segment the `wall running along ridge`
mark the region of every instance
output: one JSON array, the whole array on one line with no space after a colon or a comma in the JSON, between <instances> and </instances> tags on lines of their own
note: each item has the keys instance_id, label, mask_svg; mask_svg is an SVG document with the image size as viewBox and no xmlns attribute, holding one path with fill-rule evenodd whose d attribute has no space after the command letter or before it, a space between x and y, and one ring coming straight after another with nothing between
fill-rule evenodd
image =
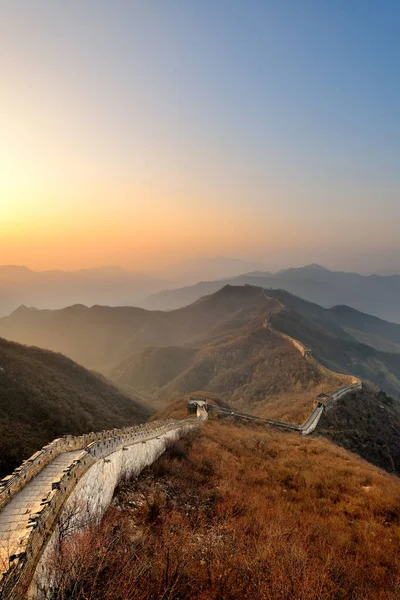
<instances>
[{"instance_id":1,"label":"wall running along ridge","mask_svg":"<svg viewBox=\"0 0 400 600\"><path fill-rule=\"evenodd\" d=\"M158 458L170 442L208 418L206 411L199 407L196 418L177 420L171 419L144 424L134 427L73 437L69 436L55 440L34 455L0 483L0 599L5 600L15 600L25 596L39 562L40 569L30 589L30 597L36 597L43 581L43 577L47 577L46 563L50 550L46 553L46 547L49 541L54 545L63 515L68 521L68 526L79 527L86 520L100 517L111 501L115 487L122 477L140 473L143 468ZM66 465L43 491L43 497L36 512L32 514L29 509L30 489L37 479L43 478L59 462L66 458ZM24 503L19 499L24 496Z\"/></svg>"},{"instance_id":2,"label":"wall running along ridge","mask_svg":"<svg viewBox=\"0 0 400 600\"><path fill-rule=\"evenodd\" d=\"M351 375L337 373L329 369L317 361L312 354L312 350L306 347L299 341L273 327L270 322L271 317L284 309L284 305L278 299L267 296L265 290L263 291L264 296L269 300L275 300L279 306L275 311L269 313L264 323L264 327L290 342L302 355L306 360L319 370L324 373L331 376L338 376L348 381L347 385L342 386L329 395L326 400L318 402L309 416L302 425L297 425L272 419L263 418L229 409L221 408L215 405L209 405L211 409L223 414L263 422L288 431L297 431L302 433L302 435L309 435L315 430L324 411L330 409L337 400L350 393L362 389L363 384L361 380Z\"/></svg>"},{"instance_id":3,"label":"wall running along ridge","mask_svg":"<svg viewBox=\"0 0 400 600\"><path fill-rule=\"evenodd\" d=\"M122 477L139 474L143 468L156 460L165 449L168 443L206 419L207 413L204 404L199 402L197 409L197 418L157 421L119 430L117 429L78 436L67 436L55 440L37 452L7 477L0 481L0 543L0 587L0 599L5 600L14 600L24 597L29 590L29 597L45 599L54 582L49 571L49 559L65 526L78 530L92 520L101 517L111 501L116 486ZM319 363L302 343L272 327L270 323L270 317L283 309L281 302L280 307L266 318L264 326L288 341L311 363L322 372L346 378L349 383L333 392L325 402L318 402L306 421L300 426L271 419L266 419L210 405L211 409L221 413L261 421L286 430L298 431L307 436L314 431L324 411L329 409L338 399L349 393L362 388L362 382L357 377L335 373ZM32 514L22 503L18 504L19 494L31 482L45 474L61 459L65 459L66 463L40 501L38 510ZM10 527L2 519L8 510ZM10 530L10 540L3 534ZM17 528L25 521L21 533Z\"/></svg>"},{"instance_id":4,"label":"wall running along ridge","mask_svg":"<svg viewBox=\"0 0 400 600\"><path fill-rule=\"evenodd\" d=\"M321 372L330 376L337 376L345 379L348 381L347 385L342 386L329 395L327 399L323 402L318 402L308 418L302 425L297 427L297 430L302 432L303 435L308 435L315 430L324 411L330 409L336 401L349 393L362 389L363 384L361 380L354 376L335 372L322 365L312 354L312 350L306 347L299 341L273 327L270 322L271 317L284 309L284 305L277 299L279 306L277 310L269 314L265 322L265 326L278 335L287 340L301 353L304 358ZM264 297L269 298L264 290L263 289Z\"/></svg>"}]
</instances>

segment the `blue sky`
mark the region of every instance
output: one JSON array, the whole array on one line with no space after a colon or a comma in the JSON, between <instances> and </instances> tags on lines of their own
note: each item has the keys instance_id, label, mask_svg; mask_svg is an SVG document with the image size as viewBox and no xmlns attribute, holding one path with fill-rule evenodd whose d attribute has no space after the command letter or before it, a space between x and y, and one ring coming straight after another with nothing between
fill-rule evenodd
<instances>
[{"instance_id":1,"label":"blue sky","mask_svg":"<svg viewBox=\"0 0 400 600\"><path fill-rule=\"evenodd\" d=\"M4 207L5 223L19 245L16 253L3 231L9 262L24 261L21 234L28 235L37 265L69 266L65 245L71 237L82 242L82 267L99 262L118 262L127 266L152 266L162 251L164 261L174 260L182 254L223 254L262 259L276 267L312 261L343 268L400 270L400 244L398 240L400 121L399 116L400 2L282 0L278 1L110 0L16 0L3 2L0 29L0 67L4 77L0 123L5 131L0 152L6 166L0 179L0 207ZM97 223L84 245L85 228L76 224L83 211L84 218ZM113 231L104 250L100 241L111 221ZM46 242L53 247L52 257L46 257ZM59 242L54 252L54 232Z\"/></svg>"}]
</instances>

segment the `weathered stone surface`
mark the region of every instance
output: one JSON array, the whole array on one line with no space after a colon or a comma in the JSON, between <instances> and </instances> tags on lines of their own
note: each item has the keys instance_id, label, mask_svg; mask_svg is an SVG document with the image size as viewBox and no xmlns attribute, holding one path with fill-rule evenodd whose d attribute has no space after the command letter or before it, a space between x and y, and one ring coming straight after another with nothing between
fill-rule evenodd
<instances>
[{"instance_id":1,"label":"weathered stone surface","mask_svg":"<svg viewBox=\"0 0 400 600\"><path fill-rule=\"evenodd\" d=\"M22 598L28 588L37 564L47 544L52 537L61 514L73 502L85 507L85 515L101 515L110 502L116 485L122 475L137 472L152 462L164 451L168 439L179 437L180 433L196 425L207 417L206 411L201 411L198 419L192 418L176 421L172 419L154 422L135 427L74 438L70 436L56 440L37 453L3 482L0 501L0 596L6 598ZM75 516L78 523L79 510ZM86 442L86 447L77 447ZM60 453L60 448L69 449Z\"/></svg>"}]
</instances>

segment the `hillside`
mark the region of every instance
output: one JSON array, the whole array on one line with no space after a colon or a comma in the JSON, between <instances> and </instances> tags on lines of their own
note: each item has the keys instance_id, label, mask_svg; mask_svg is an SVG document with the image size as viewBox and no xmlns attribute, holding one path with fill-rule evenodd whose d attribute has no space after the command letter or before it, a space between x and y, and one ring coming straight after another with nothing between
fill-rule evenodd
<instances>
[{"instance_id":1,"label":"hillside","mask_svg":"<svg viewBox=\"0 0 400 600\"><path fill-rule=\"evenodd\" d=\"M125 395L105 379L90 372L62 355L32 347L27 347L0 339L0 477L6 475L37 450L54 438L67 434L78 434L124 426L145 421L149 417L149 410L139 402Z\"/></svg>"},{"instance_id":2,"label":"hillside","mask_svg":"<svg viewBox=\"0 0 400 600\"><path fill-rule=\"evenodd\" d=\"M400 354L380 351L369 345L360 343L336 322L310 315L306 319L297 298L283 295L280 291L276 292L268 290L268 293L283 299L285 306L283 310L272 315L271 320L273 327L291 336L313 350L315 357L323 364L334 371L354 375L362 379L373 383L385 392L398 398L400 397ZM289 307L297 303L296 310ZM322 307L317 307L319 311Z\"/></svg>"},{"instance_id":3,"label":"hillside","mask_svg":"<svg viewBox=\"0 0 400 600\"><path fill-rule=\"evenodd\" d=\"M393 353L400 353L400 325L383 320L376 317L356 310L348 306L338 305L328 309L311 302L302 299L282 289L267 290L267 295L277 299L287 308L291 309L331 334L342 339L367 344L378 350Z\"/></svg>"},{"instance_id":4,"label":"hillside","mask_svg":"<svg viewBox=\"0 0 400 600\"><path fill-rule=\"evenodd\" d=\"M365 459L389 472L400 475L400 401L390 398L385 394L364 386L363 392L356 392L345 398L340 399L327 411L323 415L318 426L318 433L349 450L358 454Z\"/></svg>"},{"instance_id":5,"label":"hillside","mask_svg":"<svg viewBox=\"0 0 400 600\"><path fill-rule=\"evenodd\" d=\"M341 305L337 305L329 310L339 322L344 330L361 342L372 346L379 350L390 352L400 352L400 325L388 322L373 316L355 310L350 307Z\"/></svg>"},{"instance_id":6,"label":"hillside","mask_svg":"<svg viewBox=\"0 0 400 600\"><path fill-rule=\"evenodd\" d=\"M213 294L200 299L188 306L170 312L152 311L131 307L87 307L79 305L55 311L20 308L7 318L0 319L0 334L16 341L37 345L61 352L85 366L102 372L129 390L137 391L158 408L166 401L199 390L212 392L239 409L254 411L263 416L300 419L305 415L317 394L331 390L338 382L324 381L289 343L263 329L263 321L269 314L274 328L298 340L312 349L318 359L335 372L352 374L373 383L391 396L400 397L400 326L344 306L327 309L282 290L265 290L251 286L227 286Z\"/></svg>"},{"instance_id":7,"label":"hillside","mask_svg":"<svg viewBox=\"0 0 400 600\"><path fill-rule=\"evenodd\" d=\"M316 396L321 393L329 393L344 384L340 377L329 376L307 362L291 344L276 333L263 327L263 320L259 319L244 327L203 339L196 346L149 348L131 355L110 372L111 377L120 384L135 387L139 392L153 396L155 407L161 407L166 401L198 391L212 393L233 407L262 416L299 423L303 422L311 411Z\"/></svg>"},{"instance_id":8,"label":"hillside","mask_svg":"<svg viewBox=\"0 0 400 600\"><path fill-rule=\"evenodd\" d=\"M378 316L384 319L400 323L400 275L387 276L381 275L372 275L366 276L355 273L351 273L331 271L318 265L308 265L304 267L287 269L276 273L262 272L258 271L222 280L202 281L194 285L158 292L148 297L144 304L148 308L154 310L169 310L179 308L195 301L201 297L213 293L227 284L236 285L251 285L267 288L280 288L288 291L302 298L316 303L327 308L337 305L348 305L360 311Z\"/></svg>"},{"instance_id":9,"label":"hillside","mask_svg":"<svg viewBox=\"0 0 400 600\"><path fill-rule=\"evenodd\" d=\"M159 598L203 599L226 598L237 600L269 599L334 600L342 599L395 600L398 596L400 573L398 550L400 542L400 480L384 472L324 439L311 439L262 427L236 426L225 422L207 422L197 436L177 443L137 479L121 485L111 506L101 524L73 537L67 537L61 545L56 565L61 597L75 599L89 596L93 600L122 597L128 600L155 600Z\"/></svg>"},{"instance_id":10,"label":"hillside","mask_svg":"<svg viewBox=\"0 0 400 600\"><path fill-rule=\"evenodd\" d=\"M93 368L104 372L110 367L123 360L133 351L150 346L164 346L181 345L213 331L216 328L237 319L242 323L250 321L274 308L276 301L266 299L259 288L245 287L227 288L210 297L203 298L191 305L172 312L150 311L132 307L83 306L77 305L56 311L32 309L22 306L9 316L0 320L0 335L13 341L38 346L65 354L88 368Z\"/></svg>"}]
</instances>

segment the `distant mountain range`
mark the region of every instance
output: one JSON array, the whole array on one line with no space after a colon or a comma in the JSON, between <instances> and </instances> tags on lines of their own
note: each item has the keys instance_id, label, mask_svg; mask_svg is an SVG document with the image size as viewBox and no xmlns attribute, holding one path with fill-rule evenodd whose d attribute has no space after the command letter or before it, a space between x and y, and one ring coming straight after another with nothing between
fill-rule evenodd
<instances>
[{"instance_id":1,"label":"distant mountain range","mask_svg":"<svg viewBox=\"0 0 400 600\"><path fill-rule=\"evenodd\" d=\"M251 270L264 268L262 263L226 257L217 256L188 259L163 269L161 274L148 272L133 272L117 266L109 266L71 271L58 270L46 271L34 271L24 266L5 265L0 267L0 317L10 313L22 304L39 308L57 309L75 304L121 306L142 306L145 299L151 294L172 286L192 284L204 278L232 277Z\"/></svg>"},{"instance_id":2,"label":"distant mountain range","mask_svg":"<svg viewBox=\"0 0 400 600\"><path fill-rule=\"evenodd\" d=\"M154 392L158 387L160 397L172 397L200 389L210 390L220 395L230 403L240 404L239 399L246 397L253 405L252 413L260 400L266 398L266 382L279 373L278 380L284 372L290 382L295 356L286 364L287 354L282 353L280 367L269 362L269 368L264 369L262 356L276 355L276 343L272 345L268 338L260 334L261 326L259 320L249 318L244 321L236 318L226 321L223 327L215 328L213 332L186 344L184 348L151 348L133 353L111 372L116 381L134 386L147 392ZM237 295L240 289L254 294L254 303L259 305L259 312L271 313L270 321L274 328L294 338L313 350L315 356L324 364L335 372L351 374L371 383L400 399L400 325L390 323L342 305L327 309L299 298L283 290L266 290L263 305L255 287L232 287L228 285L206 299L210 305L214 297L228 297L232 294ZM258 373L263 373L259 380L253 373L254 359L258 362ZM301 382L302 376L298 369L295 379ZM276 312L276 301L283 307ZM308 373L306 379L310 381L314 378ZM182 308L170 313L177 315ZM196 307L206 298L192 305ZM281 389L285 389L285 383L281 381ZM304 389L299 397L305 397Z\"/></svg>"},{"instance_id":3,"label":"distant mountain range","mask_svg":"<svg viewBox=\"0 0 400 600\"><path fill-rule=\"evenodd\" d=\"M338 304L344 304L364 312L375 315L387 320L400 323L400 275L385 276L381 275L361 275L354 273L331 271L321 266L313 264L304 267L288 269L274 273L258 271L223 280L203 281L191 286L162 291L151 295L143 304L146 308L154 310L170 310L180 308L220 289L228 283L234 285L243 285L247 284L267 288L279 288L284 289L300 297L328 308Z\"/></svg>"},{"instance_id":4,"label":"distant mountain range","mask_svg":"<svg viewBox=\"0 0 400 600\"><path fill-rule=\"evenodd\" d=\"M166 287L169 282L146 274L130 272L118 267L104 267L74 271L64 271L60 270L37 272L22 266L0 266L0 316L8 314L22 304L42 308L57 309L77 303L91 305L95 304L124 305L138 305L151 293Z\"/></svg>"},{"instance_id":5,"label":"distant mountain range","mask_svg":"<svg viewBox=\"0 0 400 600\"><path fill-rule=\"evenodd\" d=\"M217 327L229 322L234 318L243 320L260 317L264 314L267 303L260 288L256 293L261 302L255 302L253 288L235 287L228 295L222 290L212 296L204 298L191 305L172 312L150 311L141 308L129 307L119 307L74 305L60 310L40 310L21 306L9 316L0 319L0 335L8 339L61 352L87 367L103 371L125 359L130 352L150 346L164 346L181 345L213 331Z\"/></svg>"},{"instance_id":6,"label":"distant mountain range","mask_svg":"<svg viewBox=\"0 0 400 600\"><path fill-rule=\"evenodd\" d=\"M274 327L311 347L320 360L335 371L357 375L372 382L388 393L400 397L400 326L342 305L329 309L302 299L284 290L271 290L253 286L235 286L225 285L222 289L187 306L173 311L150 311L140 308L95 306L90 308L78 305L55 311L31 309L22 306L9 316L0 319L0 336L19 342L36 345L61 352L85 366L111 375L118 381L151 395L170 383L198 360L198 352L218 340L218 336L233 336L234 340L243 340L243 328L260 328L263 320L270 312ZM175 394L202 389L202 377L183 387L175 387ZM208 368L220 371L222 362L216 359L207 359ZM211 357L223 352L223 344L211 352ZM239 360L237 364L245 375L246 369ZM150 384L142 383L146 372ZM234 358L226 368L234 368ZM283 304L283 309L276 313L279 303ZM228 356L235 357L233 350Z\"/></svg>"},{"instance_id":7,"label":"distant mountain range","mask_svg":"<svg viewBox=\"0 0 400 600\"><path fill-rule=\"evenodd\" d=\"M152 310L173 310L190 304L197 300L218 290L228 283L232 285L252 285L265 288L284 289L302 298L328 308L337 304L350 306L360 311L375 315L387 320L400 323L400 275L369 275L332 271L318 265L287 269L273 273L263 270L263 264L225 257L189 259L167 269L160 276L147 273L136 273L117 267L104 267L74 271L52 271L36 272L22 266L0 266L0 317L9 314L20 305L32 306L38 308L58 309L76 304L118 306L139 306Z\"/></svg>"}]
</instances>

